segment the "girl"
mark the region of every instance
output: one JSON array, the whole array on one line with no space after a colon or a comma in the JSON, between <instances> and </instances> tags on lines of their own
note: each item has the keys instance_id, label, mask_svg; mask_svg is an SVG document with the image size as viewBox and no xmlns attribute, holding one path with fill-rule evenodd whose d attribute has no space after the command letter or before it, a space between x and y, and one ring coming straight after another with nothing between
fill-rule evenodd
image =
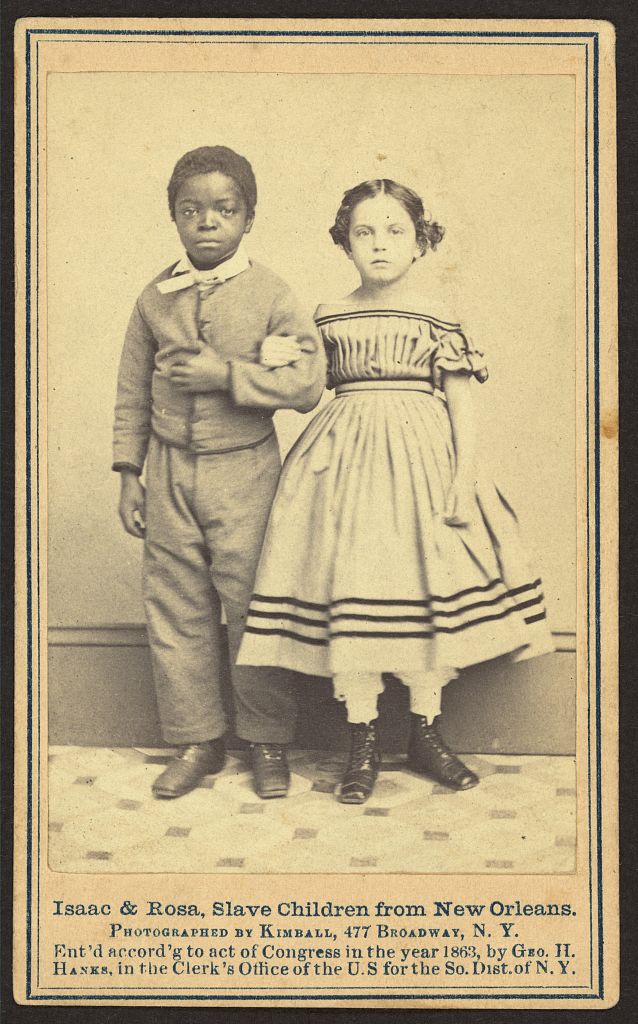
<instances>
[{"instance_id":1,"label":"girl","mask_svg":"<svg viewBox=\"0 0 638 1024\"><path fill-rule=\"evenodd\" d=\"M375 724L383 673L393 673L410 689L411 720L407 765L461 791L477 784L478 779L445 744L438 727L442 688L464 667L508 653L515 661L553 650L539 578L530 570L520 544L515 513L497 488L476 475L470 381L488 379L482 353L471 345L459 326L436 318L411 283L411 264L442 240L443 228L426 218L420 197L410 189L387 179L363 182L345 194L330 234L354 263L362 284L343 300L319 306L315 318L327 350L330 386L337 398L315 417L288 455L271 515L239 657L241 663L286 667L309 675L332 676L335 696L345 702L351 734L350 757L338 796L343 803L363 803L373 790L379 764Z\"/></svg>"}]
</instances>

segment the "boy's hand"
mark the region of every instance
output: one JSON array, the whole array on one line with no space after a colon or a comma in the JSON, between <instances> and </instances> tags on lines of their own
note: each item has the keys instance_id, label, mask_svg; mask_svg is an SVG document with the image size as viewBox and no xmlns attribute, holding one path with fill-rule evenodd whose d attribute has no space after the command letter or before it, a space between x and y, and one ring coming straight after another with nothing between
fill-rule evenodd
<instances>
[{"instance_id":1,"label":"boy's hand","mask_svg":"<svg viewBox=\"0 0 638 1024\"><path fill-rule=\"evenodd\" d=\"M137 475L133 472L124 470L120 472L121 480L121 489L119 507L119 515L126 531L131 535L139 539L143 539L145 535L145 489Z\"/></svg>"},{"instance_id":2,"label":"boy's hand","mask_svg":"<svg viewBox=\"0 0 638 1024\"><path fill-rule=\"evenodd\" d=\"M180 389L188 393L201 393L219 390L228 390L229 368L226 362L217 354L213 348L198 339L197 343L199 350L197 354L174 363L169 372L170 379Z\"/></svg>"},{"instance_id":3,"label":"boy's hand","mask_svg":"<svg viewBox=\"0 0 638 1024\"><path fill-rule=\"evenodd\" d=\"M302 351L296 336L289 336L269 335L264 340L261 347L259 361L262 366L279 367L290 365L297 361L301 357Z\"/></svg>"},{"instance_id":4,"label":"boy's hand","mask_svg":"<svg viewBox=\"0 0 638 1024\"><path fill-rule=\"evenodd\" d=\"M454 527L465 527L470 526L476 515L476 502L474 484L469 480L455 478L448 494L444 519L446 525Z\"/></svg>"}]
</instances>

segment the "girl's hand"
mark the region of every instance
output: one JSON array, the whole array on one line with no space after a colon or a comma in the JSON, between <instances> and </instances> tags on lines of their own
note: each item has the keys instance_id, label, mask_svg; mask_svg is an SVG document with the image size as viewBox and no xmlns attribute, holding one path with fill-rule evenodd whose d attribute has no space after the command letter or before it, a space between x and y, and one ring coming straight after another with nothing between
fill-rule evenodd
<instances>
[{"instance_id":1,"label":"girl's hand","mask_svg":"<svg viewBox=\"0 0 638 1024\"><path fill-rule=\"evenodd\" d=\"M132 536L140 539L144 539L146 526L145 519L145 489L137 475L130 471L123 470L120 474L121 478L121 489L119 507L119 514L125 530Z\"/></svg>"},{"instance_id":2,"label":"girl's hand","mask_svg":"<svg viewBox=\"0 0 638 1024\"><path fill-rule=\"evenodd\" d=\"M471 525L476 513L476 502L474 484L466 480L461 480L457 478L453 482L448 495L444 519L446 525L454 527L466 527Z\"/></svg>"},{"instance_id":3,"label":"girl's hand","mask_svg":"<svg viewBox=\"0 0 638 1024\"><path fill-rule=\"evenodd\" d=\"M201 341L196 341L199 350L197 354L174 363L169 372L170 379L178 388L188 393L203 393L218 390L224 390L228 389L229 368L227 364L217 353L213 348Z\"/></svg>"},{"instance_id":4,"label":"girl's hand","mask_svg":"<svg viewBox=\"0 0 638 1024\"><path fill-rule=\"evenodd\" d=\"M263 341L260 352L260 365L274 367L280 367L293 364L301 357L302 351L296 336L287 336L269 335Z\"/></svg>"}]
</instances>

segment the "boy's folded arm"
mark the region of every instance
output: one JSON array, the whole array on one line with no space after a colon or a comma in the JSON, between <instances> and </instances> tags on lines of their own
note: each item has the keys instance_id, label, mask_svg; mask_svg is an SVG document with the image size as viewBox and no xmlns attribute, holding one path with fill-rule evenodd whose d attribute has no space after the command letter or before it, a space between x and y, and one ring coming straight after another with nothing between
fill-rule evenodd
<instances>
[{"instance_id":1,"label":"boy's folded arm","mask_svg":"<svg viewBox=\"0 0 638 1024\"><path fill-rule=\"evenodd\" d=\"M137 302L135 306L128 325L121 357L118 375L113 437L113 469L117 471L124 469L141 472L144 464L151 427L151 386L155 354L155 340Z\"/></svg>"},{"instance_id":2,"label":"boy's folded arm","mask_svg":"<svg viewBox=\"0 0 638 1024\"><path fill-rule=\"evenodd\" d=\"M241 406L264 407L271 409L294 409L301 412L308 412L316 406L324 389L326 380L326 361L323 347L311 321L299 314L292 292L286 290L279 297L273 309L268 326L268 335L296 336L300 354L295 362L285 366L275 367L235 360L229 360L229 386L232 397L236 404Z\"/></svg>"}]
</instances>

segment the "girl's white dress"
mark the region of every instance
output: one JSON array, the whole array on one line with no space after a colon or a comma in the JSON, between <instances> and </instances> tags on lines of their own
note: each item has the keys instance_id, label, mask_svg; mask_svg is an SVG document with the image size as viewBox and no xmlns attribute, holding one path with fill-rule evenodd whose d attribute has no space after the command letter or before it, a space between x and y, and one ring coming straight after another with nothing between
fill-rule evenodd
<instances>
[{"instance_id":1,"label":"girl's white dress","mask_svg":"<svg viewBox=\"0 0 638 1024\"><path fill-rule=\"evenodd\" d=\"M482 354L470 345L460 328L425 314L392 310L351 310L316 319L328 353L329 383L337 395L310 423L286 458L266 535L238 663L286 667L308 675L330 676L336 673L422 671L465 667L506 653L518 660L553 650L540 580L527 561L513 509L493 482L478 479L474 522L464 529L445 525L444 511L456 464L448 411L440 388L443 371L487 377Z\"/></svg>"}]
</instances>

